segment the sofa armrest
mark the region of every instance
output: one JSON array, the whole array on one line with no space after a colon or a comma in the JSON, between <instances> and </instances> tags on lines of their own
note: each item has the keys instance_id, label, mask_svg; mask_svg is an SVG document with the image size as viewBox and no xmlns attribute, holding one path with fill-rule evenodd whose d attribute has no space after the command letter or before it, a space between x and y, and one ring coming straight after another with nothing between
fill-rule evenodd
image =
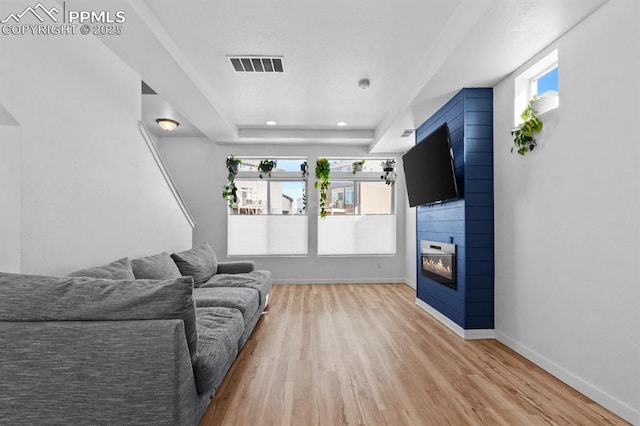
<instances>
[{"instance_id":1,"label":"sofa armrest","mask_svg":"<svg viewBox=\"0 0 640 426\"><path fill-rule=\"evenodd\" d=\"M47 423L74 424L196 424L203 412L201 398L197 393L182 320L138 320L134 321L58 321L36 322L0 322L0 412L6 424L43 424Z\"/></svg>"},{"instance_id":2,"label":"sofa armrest","mask_svg":"<svg viewBox=\"0 0 640 426\"><path fill-rule=\"evenodd\" d=\"M217 274L229 274L246 273L251 272L255 270L255 263L252 261L233 261L229 262L222 262L218 263Z\"/></svg>"}]
</instances>

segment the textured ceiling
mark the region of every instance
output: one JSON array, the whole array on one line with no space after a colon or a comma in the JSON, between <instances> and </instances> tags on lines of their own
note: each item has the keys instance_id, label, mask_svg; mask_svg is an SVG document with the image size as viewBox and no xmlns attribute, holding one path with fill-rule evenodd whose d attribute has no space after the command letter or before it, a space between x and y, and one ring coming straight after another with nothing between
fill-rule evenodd
<instances>
[{"instance_id":1,"label":"textured ceiling","mask_svg":"<svg viewBox=\"0 0 640 426\"><path fill-rule=\"evenodd\" d=\"M373 2L369 0L272 0L218 0L173 2L166 1L96 2L108 9L120 7L127 11L126 33L119 37L102 37L103 42L131 66L156 91L163 102L144 102L144 115L149 120L169 106L198 132L216 142L233 143L252 142L279 143L304 142L367 145L373 151L402 152L410 146L412 138L399 138L403 130L417 126L454 93L462 87L492 86L603 4L607 0L540 0L532 1L496 0L390 0ZM229 61L229 55L270 55L283 57L284 73L237 73ZM372 80L368 91L359 90L358 82L362 77ZM346 121L348 126L336 128L337 121ZM267 119L276 121L278 126L266 126Z\"/></svg>"}]
</instances>

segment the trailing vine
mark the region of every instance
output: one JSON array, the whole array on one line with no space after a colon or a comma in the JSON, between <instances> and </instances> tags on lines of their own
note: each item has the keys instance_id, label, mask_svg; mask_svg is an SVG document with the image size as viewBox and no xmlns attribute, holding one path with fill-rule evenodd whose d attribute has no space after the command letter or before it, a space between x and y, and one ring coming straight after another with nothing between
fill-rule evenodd
<instances>
[{"instance_id":1,"label":"trailing vine","mask_svg":"<svg viewBox=\"0 0 640 426\"><path fill-rule=\"evenodd\" d=\"M326 208L327 194L328 189L330 184L329 177L330 179L330 170L331 172L329 161L325 158L321 158L317 160L315 172L317 180L315 183L315 187L320 190L320 217L325 218L327 214Z\"/></svg>"},{"instance_id":2,"label":"trailing vine","mask_svg":"<svg viewBox=\"0 0 640 426\"><path fill-rule=\"evenodd\" d=\"M517 153L524 156L528 152L533 151L537 144L533 134L540 132L543 127L543 123L537 114L532 104L539 99L541 99L535 95L528 103L521 115L523 122L518 127L510 132L514 139L514 145L511 149L511 153L513 153L515 147L517 149Z\"/></svg>"},{"instance_id":3,"label":"trailing vine","mask_svg":"<svg viewBox=\"0 0 640 426\"><path fill-rule=\"evenodd\" d=\"M241 164L241 160L236 158L232 155L226 158L226 165L228 172L227 183L224 187L222 194L223 198L227 200L229 207L233 207L237 202L237 188L235 182L235 177L238 173L239 165Z\"/></svg>"},{"instance_id":4,"label":"trailing vine","mask_svg":"<svg viewBox=\"0 0 640 426\"><path fill-rule=\"evenodd\" d=\"M397 174L395 172L395 168L396 164L395 159L388 159L381 163L384 174L380 176L382 180L384 180L387 185L394 185L397 178Z\"/></svg>"},{"instance_id":5,"label":"trailing vine","mask_svg":"<svg viewBox=\"0 0 640 426\"><path fill-rule=\"evenodd\" d=\"M302 210L304 212L306 212L307 204L307 198L306 191L307 181L309 173L309 168L308 163L305 159L300 165L301 176L305 181L302 187L302 205L303 203Z\"/></svg>"}]
</instances>

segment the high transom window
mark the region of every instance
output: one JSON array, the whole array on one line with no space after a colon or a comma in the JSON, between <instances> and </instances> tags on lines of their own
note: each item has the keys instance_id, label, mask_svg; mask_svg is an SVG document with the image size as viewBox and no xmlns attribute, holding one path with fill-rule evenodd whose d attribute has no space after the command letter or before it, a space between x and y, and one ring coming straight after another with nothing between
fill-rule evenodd
<instances>
[{"instance_id":1,"label":"high transom window","mask_svg":"<svg viewBox=\"0 0 640 426\"><path fill-rule=\"evenodd\" d=\"M514 126L520 124L521 120L520 116L527 104L533 97L543 98L534 104L535 109L539 115L558 108L560 102L558 49L556 49L541 59L526 70L515 79L514 116Z\"/></svg>"}]
</instances>

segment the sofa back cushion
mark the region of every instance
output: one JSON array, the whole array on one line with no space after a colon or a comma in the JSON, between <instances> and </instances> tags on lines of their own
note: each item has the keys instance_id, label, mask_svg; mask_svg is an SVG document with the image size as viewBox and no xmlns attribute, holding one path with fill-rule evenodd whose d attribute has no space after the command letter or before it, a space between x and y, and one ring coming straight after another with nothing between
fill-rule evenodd
<instances>
[{"instance_id":1,"label":"sofa back cushion","mask_svg":"<svg viewBox=\"0 0 640 426\"><path fill-rule=\"evenodd\" d=\"M117 260L106 265L79 270L71 273L67 276L74 277L85 277L102 278L118 280L134 280L135 278L130 261L128 257L124 257L124 258Z\"/></svg>"},{"instance_id":2,"label":"sofa back cushion","mask_svg":"<svg viewBox=\"0 0 640 426\"><path fill-rule=\"evenodd\" d=\"M158 254L139 258L131 260L131 264L134 276L137 279L172 280L171 279L181 278L182 274L168 253L164 252Z\"/></svg>"},{"instance_id":3,"label":"sofa back cushion","mask_svg":"<svg viewBox=\"0 0 640 426\"><path fill-rule=\"evenodd\" d=\"M181 319L184 323L187 342L192 360L197 358L197 339L195 305L193 297L193 282L190 276L167 281L137 280L133 281L100 279L83 277L55 277L4 273L0 273L0 321L16 322L64 321L154 320L167 319Z\"/></svg>"},{"instance_id":4,"label":"sofa back cushion","mask_svg":"<svg viewBox=\"0 0 640 426\"><path fill-rule=\"evenodd\" d=\"M205 282L216 273L218 267L218 263L215 252L209 244L205 242L203 245L183 252L171 254L171 256L183 276L192 276L196 287Z\"/></svg>"}]
</instances>

